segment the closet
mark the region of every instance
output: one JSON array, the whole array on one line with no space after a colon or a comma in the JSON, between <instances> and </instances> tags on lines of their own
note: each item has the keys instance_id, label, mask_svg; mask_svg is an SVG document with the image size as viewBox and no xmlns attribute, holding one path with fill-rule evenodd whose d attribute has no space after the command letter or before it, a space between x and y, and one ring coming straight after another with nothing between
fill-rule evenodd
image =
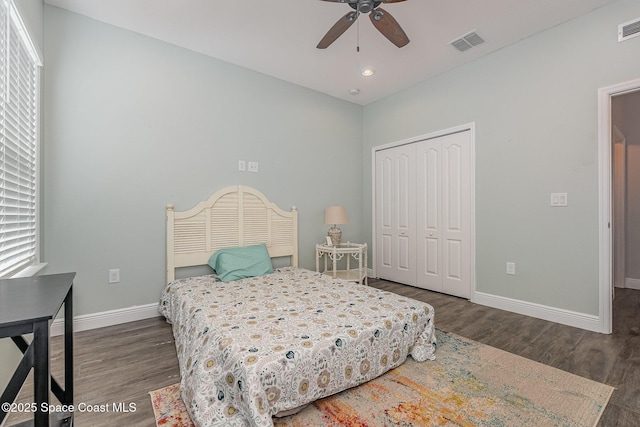
<instances>
[{"instance_id":1,"label":"closet","mask_svg":"<svg viewBox=\"0 0 640 427\"><path fill-rule=\"evenodd\" d=\"M471 202L472 198L471 177L471 129L459 132L421 140L375 151L375 252L376 274L379 278L467 298L471 297Z\"/></svg>"}]
</instances>

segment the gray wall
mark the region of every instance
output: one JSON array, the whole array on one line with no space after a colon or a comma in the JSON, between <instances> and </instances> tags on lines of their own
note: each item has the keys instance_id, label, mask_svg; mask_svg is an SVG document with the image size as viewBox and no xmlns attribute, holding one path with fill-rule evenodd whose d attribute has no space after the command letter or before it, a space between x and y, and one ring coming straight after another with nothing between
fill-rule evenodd
<instances>
[{"instance_id":1,"label":"gray wall","mask_svg":"<svg viewBox=\"0 0 640 427\"><path fill-rule=\"evenodd\" d=\"M476 217L477 291L598 316L598 189L597 92L600 88L640 77L640 37L617 43L617 24L640 17L640 3L636 0L621 0L616 3L532 37L368 106L364 109L364 184L366 227L371 230L371 148L380 145L472 122L476 123ZM549 207L551 192L567 192L569 206L564 208ZM517 275L505 275L505 264L508 260L517 263Z\"/></svg>"},{"instance_id":2,"label":"gray wall","mask_svg":"<svg viewBox=\"0 0 640 427\"><path fill-rule=\"evenodd\" d=\"M74 315L79 315L156 302L165 283L165 204L174 203L177 210L186 210L224 186L239 184L255 187L284 209L296 205L299 212L299 249L301 266L315 269L314 244L322 240L328 227L323 224L324 206L344 203L352 222L342 228L346 238L356 242L366 238L359 218L363 217L362 182L362 107L69 12L46 5L45 10L45 73L44 258L49 264L44 273L76 271ZM259 161L259 174L238 171L238 160ZM108 284L108 269L121 269L121 284Z\"/></svg>"}]
</instances>

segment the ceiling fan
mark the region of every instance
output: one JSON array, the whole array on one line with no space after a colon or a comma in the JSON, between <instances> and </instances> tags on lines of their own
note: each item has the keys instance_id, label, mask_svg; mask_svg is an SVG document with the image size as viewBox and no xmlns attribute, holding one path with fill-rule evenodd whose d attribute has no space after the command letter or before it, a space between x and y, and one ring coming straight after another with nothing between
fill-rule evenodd
<instances>
[{"instance_id":1,"label":"ceiling fan","mask_svg":"<svg viewBox=\"0 0 640 427\"><path fill-rule=\"evenodd\" d=\"M374 26L390 41L398 47L403 47L409 43L408 37L398 23L389 13L378 6L383 3L393 3L405 1L405 0L322 0L341 3L347 3L355 10L348 13L335 23L322 39L317 46L318 49L325 49L341 36L357 19L361 13L370 13L370 19Z\"/></svg>"}]
</instances>

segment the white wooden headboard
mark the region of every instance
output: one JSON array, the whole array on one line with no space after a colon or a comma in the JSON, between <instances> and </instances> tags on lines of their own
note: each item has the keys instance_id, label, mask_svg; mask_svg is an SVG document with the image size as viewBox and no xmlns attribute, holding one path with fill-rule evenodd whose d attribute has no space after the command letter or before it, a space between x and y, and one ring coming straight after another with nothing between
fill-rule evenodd
<instances>
[{"instance_id":1,"label":"white wooden headboard","mask_svg":"<svg viewBox=\"0 0 640 427\"><path fill-rule=\"evenodd\" d=\"M206 265L211 254L221 248L242 246L265 243L271 257L291 257L291 265L298 266L298 224L297 211L295 206L289 211L284 211L270 201L258 190L244 186L238 185L224 188L216 192L207 200L186 211L176 212L172 204L167 205L167 284L175 279L175 268Z\"/></svg>"}]
</instances>

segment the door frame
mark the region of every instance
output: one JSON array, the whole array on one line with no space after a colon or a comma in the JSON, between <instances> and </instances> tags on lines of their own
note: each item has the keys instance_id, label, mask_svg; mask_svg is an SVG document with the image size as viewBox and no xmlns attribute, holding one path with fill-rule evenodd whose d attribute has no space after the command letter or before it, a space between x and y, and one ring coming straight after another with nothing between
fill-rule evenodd
<instances>
[{"instance_id":1,"label":"door frame","mask_svg":"<svg viewBox=\"0 0 640 427\"><path fill-rule=\"evenodd\" d=\"M612 179L612 148L611 98L620 95L640 91L640 78L630 81L598 89L598 153L599 187L599 304L600 332L608 334L612 333L613 301L614 284L613 279L613 228L610 224L613 220Z\"/></svg>"},{"instance_id":2,"label":"door frame","mask_svg":"<svg viewBox=\"0 0 640 427\"><path fill-rule=\"evenodd\" d=\"M476 189L475 180L475 122L465 124L429 133L377 146L372 147L371 152L372 178L372 204L371 208L372 228L372 264L371 268L373 277L377 277L376 240L376 152L382 150L426 140L437 138L452 134L468 131L470 132L470 192L469 196L470 212L470 283L471 289L470 300L475 302L476 280L476 255L475 208L475 193Z\"/></svg>"}]
</instances>

